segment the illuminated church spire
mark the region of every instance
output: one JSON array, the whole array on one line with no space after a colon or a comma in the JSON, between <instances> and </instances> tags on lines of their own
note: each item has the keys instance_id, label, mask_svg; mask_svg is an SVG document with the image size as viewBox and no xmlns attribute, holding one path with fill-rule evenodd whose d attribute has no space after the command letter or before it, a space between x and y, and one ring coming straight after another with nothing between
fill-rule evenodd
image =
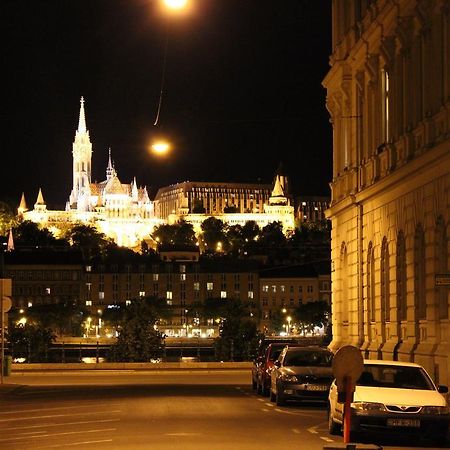
<instances>
[{"instance_id":1,"label":"illuminated church spire","mask_svg":"<svg viewBox=\"0 0 450 450\"><path fill-rule=\"evenodd\" d=\"M69 209L76 209L80 211L87 211L91 208L89 204L91 177L91 168L92 146L86 124L85 109L84 105L85 103L84 97L80 98L80 106L78 127L75 134L75 139L73 143L73 186L69 200Z\"/></svg>"},{"instance_id":2,"label":"illuminated church spire","mask_svg":"<svg viewBox=\"0 0 450 450\"><path fill-rule=\"evenodd\" d=\"M82 96L80 100L80 108L79 119L78 130L76 130L80 133L86 133L87 130L86 125L85 113L84 106L84 97Z\"/></svg>"},{"instance_id":3,"label":"illuminated church spire","mask_svg":"<svg viewBox=\"0 0 450 450\"><path fill-rule=\"evenodd\" d=\"M114 168L111 157L111 148L109 148L109 152L108 163L106 171L106 179L109 180L114 174Z\"/></svg>"}]
</instances>

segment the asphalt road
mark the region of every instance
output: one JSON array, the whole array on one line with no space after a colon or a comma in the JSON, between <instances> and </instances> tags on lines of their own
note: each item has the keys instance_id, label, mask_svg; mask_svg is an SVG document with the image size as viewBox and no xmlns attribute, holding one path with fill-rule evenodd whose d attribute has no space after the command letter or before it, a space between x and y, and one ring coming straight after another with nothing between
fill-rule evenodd
<instances>
[{"instance_id":1,"label":"asphalt road","mask_svg":"<svg viewBox=\"0 0 450 450\"><path fill-rule=\"evenodd\" d=\"M81 372L72 373L32 373L14 374L4 380L8 384L0 388L0 449L56 449L60 448L89 449L187 449L204 450L227 449L291 449L322 450L325 445L342 442L342 438L328 435L325 409L322 405L306 404L277 407L266 398L257 396L250 387L250 371L187 371L173 372L107 371ZM425 447L414 447L416 443L404 441L400 443L382 443L384 449L419 449Z\"/></svg>"}]
</instances>

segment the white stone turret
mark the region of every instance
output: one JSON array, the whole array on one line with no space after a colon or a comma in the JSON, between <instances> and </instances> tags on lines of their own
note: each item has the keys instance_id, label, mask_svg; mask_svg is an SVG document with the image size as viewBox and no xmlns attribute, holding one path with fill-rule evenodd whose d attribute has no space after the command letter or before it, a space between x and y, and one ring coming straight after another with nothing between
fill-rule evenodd
<instances>
[{"instance_id":1,"label":"white stone turret","mask_svg":"<svg viewBox=\"0 0 450 450\"><path fill-rule=\"evenodd\" d=\"M18 209L18 214L21 218L25 212L28 211L24 193L23 192L21 198L20 203Z\"/></svg>"},{"instance_id":2,"label":"white stone turret","mask_svg":"<svg viewBox=\"0 0 450 450\"><path fill-rule=\"evenodd\" d=\"M132 201L134 202L138 202L139 198L139 193L136 181L136 180L135 176L134 178L131 185L131 191Z\"/></svg>"},{"instance_id":3,"label":"white stone turret","mask_svg":"<svg viewBox=\"0 0 450 450\"><path fill-rule=\"evenodd\" d=\"M44 200L41 188L39 188L39 190L36 202L34 205L34 209L35 211L39 211L41 212L46 210L46 204Z\"/></svg>"}]
</instances>

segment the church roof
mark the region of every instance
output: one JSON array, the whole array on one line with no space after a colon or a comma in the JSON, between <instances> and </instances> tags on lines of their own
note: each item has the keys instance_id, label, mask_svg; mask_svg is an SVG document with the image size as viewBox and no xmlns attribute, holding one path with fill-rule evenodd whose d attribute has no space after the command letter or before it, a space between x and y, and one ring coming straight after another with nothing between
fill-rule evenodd
<instances>
[{"instance_id":1,"label":"church roof","mask_svg":"<svg viewBox=\"0 0 450 450\"><path fill-rule=\"evenodd\" d=\"M117 176L113 176L106 184L104 192L106 193L104 194L121 194L126 195L127 193L126 185L122 185L120 181Z\"/></svg>"}]
</instances>

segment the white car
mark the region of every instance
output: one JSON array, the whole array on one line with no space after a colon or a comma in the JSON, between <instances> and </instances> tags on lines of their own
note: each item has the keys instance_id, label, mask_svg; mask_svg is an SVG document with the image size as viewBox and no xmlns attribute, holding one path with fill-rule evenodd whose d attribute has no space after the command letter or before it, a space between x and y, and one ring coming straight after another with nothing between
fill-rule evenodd
<instances>
[{"instance_id":1,"label":"white car","mask_svg":"<svg viewBox=\"0 0 450 450\"><path fill-rule=\"evenodd\" d=\"M446 400L442 394L448 392L447 386L436 386L423 367L418 364L394 361L372 360L365 360L363 373L357 382L351 407L351 432L353 437L359 432L375 432L380 431L384 434L390 434L401 433L408 436L416 436L420 438L429 439L439 444L445 443L447 438L450 417L449 410ZM329 390L328 425L330 434L337 434L341 432L343 421L343 404L338 402L338 390L334 381Z\"/></svg>"}]
</instances>

